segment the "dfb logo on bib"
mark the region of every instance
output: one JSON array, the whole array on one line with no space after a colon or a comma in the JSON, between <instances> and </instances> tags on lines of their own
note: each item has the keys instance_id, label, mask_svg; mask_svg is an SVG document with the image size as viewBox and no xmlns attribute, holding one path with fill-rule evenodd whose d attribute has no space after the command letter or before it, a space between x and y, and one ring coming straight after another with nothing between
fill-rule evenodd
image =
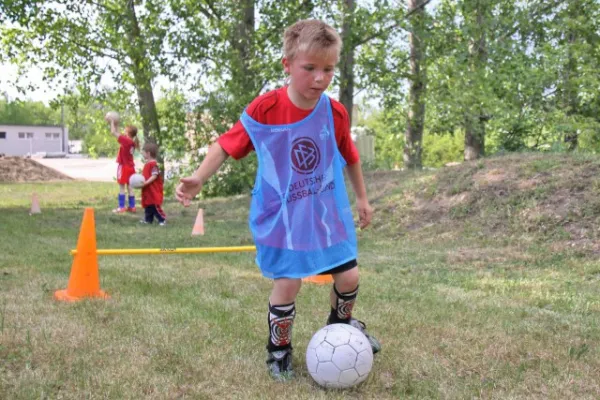
<instances>
[{"instance_id":1,"label":"dfb logo on bib","mask_svg":"<svg viewBox=\"0 0 600 400\"><path fill-rule=\"evenodd\" d=\"M320 161L320 152L315 142L310 137L303 137L295 140L292 144L290 157L291 156L292 167L296 172L304 174L310 174L316 169Z\"/></svg>"}]
</instances>

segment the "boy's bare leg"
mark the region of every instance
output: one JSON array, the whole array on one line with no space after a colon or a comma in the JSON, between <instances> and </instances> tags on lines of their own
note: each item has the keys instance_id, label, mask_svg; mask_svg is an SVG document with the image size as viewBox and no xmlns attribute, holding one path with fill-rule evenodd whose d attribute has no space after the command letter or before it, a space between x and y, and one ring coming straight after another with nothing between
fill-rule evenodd
<instances>
[{"instance_id":1,"label":"boy's bare leg","mask_svg":"<svg viewBox=\"0 0 600 400\"><path fill-rule=\"evenodd\" d=\"M283 304L287 304L295 302L295 300L300 289L302 284L301 279L280 278L274 280L274 284L270 298L270 303L274 305Z\"/></svg>"}]
</instances>

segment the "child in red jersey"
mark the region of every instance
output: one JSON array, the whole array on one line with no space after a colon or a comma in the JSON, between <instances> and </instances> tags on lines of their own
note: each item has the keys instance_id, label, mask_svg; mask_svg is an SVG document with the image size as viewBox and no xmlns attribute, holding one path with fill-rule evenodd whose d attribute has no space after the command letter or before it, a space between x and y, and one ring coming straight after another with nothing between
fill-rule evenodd
<instances>
[{"instance_id":1,"label":"child in red jersey","mask_svg":"<svg viewBox=\"0 0 600 400\"><path fill-rule=\"evenodd\" d=\"M144 177L145 181L142 187L142 193L141 204L145 211L145 218L139 222L143 223L152 224L155 216L160 226L166 225L166 216L161 207L163 200L163 179L156 159L158 152L158 145L151 143L146 143L142 150L142 154L146 162L144 166L142 174Z\"/></svg>"},{"instance_id":2,"label":"child in red jersey","mask_svg":"<svg viewBox=\"0 0 600 400\"><path fill-rule=\"evenodd\" d=\"M315 20L302 20L285 30L283 68L290 77L289 85L259 96L249 104L238 122L212 145L200 166L191 177L182 178L176 190L176 197L186 207L201 190L203 185L220 167L229 156L239 159L256 150L259 165L251 203L249 223L257 246L256 261L264 276L273 279L273 287L269 300L268 317L267 366L272 377L280 382L293 378L292 357L292 329L296 313L295 302L301 287L301 278L321 273L332 274L335 282L330 293L330 310L326 324L341 323L349 324L366 333L374 354L381 350L380 342L366 331L365 324L355 318L352 311L358 294L359 280L355 230L343 175L344 167L355 193L360 228L370 225L373 212L368 200L358 152L351 139L348 113L342 104L324 94L332 80L342 45L338 32L324 22Z\"/></svg>"},{"instance_id":3,"label":"child in red jersey","mask_svg":"<svg viewBox=\"0 0 600 400\"><path fill-rule=\"evenodd\" d=\"M118 132L118 121L110 120L111 132L117 139L120 146L117 158L118 167L117 174L117 180L120 190L118 197L118 207L112 211L115 213L136 212L135 203L134 189L130 187L129 182L131 175L135 174L135 166L133 156L136 148L139 148L139 142L137 138L137 127L130 125L125 127L123 133ZM125 207L125 191L126 187L128 195L128 208Z\"/></svg>"}]
</instances>

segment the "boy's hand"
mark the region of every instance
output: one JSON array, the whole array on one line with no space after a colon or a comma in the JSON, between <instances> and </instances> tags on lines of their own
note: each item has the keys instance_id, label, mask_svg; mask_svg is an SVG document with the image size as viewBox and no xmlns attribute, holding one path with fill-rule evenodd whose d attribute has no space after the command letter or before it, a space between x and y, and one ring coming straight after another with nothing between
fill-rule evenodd
<instances>
[{"instance_id":1,"label":"boy's hand","mask_svg":"<svg viewBox=\"0 0 600 400\"><path fill-rule=\"evenodd\" d=\"M357 199L356 205L358 213L359 219L359 225L360 229L366 228L371 222L373 214L373 209L370 205L367 199L361 200Z\"/></svg>"},{"instance_id":2,"label":"boy's hand","mask_svg":"<svg viewBox=\"0 0 600 400\"><path fill-rule=\"evenodd\" d=\"M190 204L192 199L201 191L202 187L202 182L200 178L192 177L188 177L184 178L181 178L180 183L176 189L176 198L184 207L188 207Z\"/></svg>"}]
</instances>

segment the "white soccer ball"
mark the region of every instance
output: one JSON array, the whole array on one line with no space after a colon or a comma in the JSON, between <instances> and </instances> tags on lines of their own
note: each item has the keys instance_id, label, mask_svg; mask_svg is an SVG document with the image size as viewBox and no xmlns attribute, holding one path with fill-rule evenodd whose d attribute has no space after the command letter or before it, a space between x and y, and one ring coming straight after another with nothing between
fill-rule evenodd
<instances>
[{"instance_id":1,"label":"white soccer ball","mask_svg":"<svg viewBox=\"0 0 600 400\"><path fill-rule=\"evenodd\" d=\"M371 370L373 363L373 352L369 341L361 331L349 324L332 324L322 328L314 335L308 345L306 353L306 364L311 377L320 385L326 388L344 389L354 386L364 381Z\"/></svg>"},{"instance_id":2,"label":"white soccer ball","mask_svg":"<svg viewBox=\"0 0 600 400\"><path fill-rule=\"evenodd\" d=\"M136 188L137 189L141 188L144 182L145 182L145 178L140 174L132 174L129 180L129 184L132 188Z\"/></svg>"},{"instance_id":3,"label":"white soccer ball","mask_svg":"<svg viewBox=\"0 0 600 400\"><path fill-rule=\"evenodd\" d=\"M109 111L105 116L105 120L110 123L112 121L119 122L119 120L120 118L118 113L114 111Z\"/></svg>"}]
</instances>

